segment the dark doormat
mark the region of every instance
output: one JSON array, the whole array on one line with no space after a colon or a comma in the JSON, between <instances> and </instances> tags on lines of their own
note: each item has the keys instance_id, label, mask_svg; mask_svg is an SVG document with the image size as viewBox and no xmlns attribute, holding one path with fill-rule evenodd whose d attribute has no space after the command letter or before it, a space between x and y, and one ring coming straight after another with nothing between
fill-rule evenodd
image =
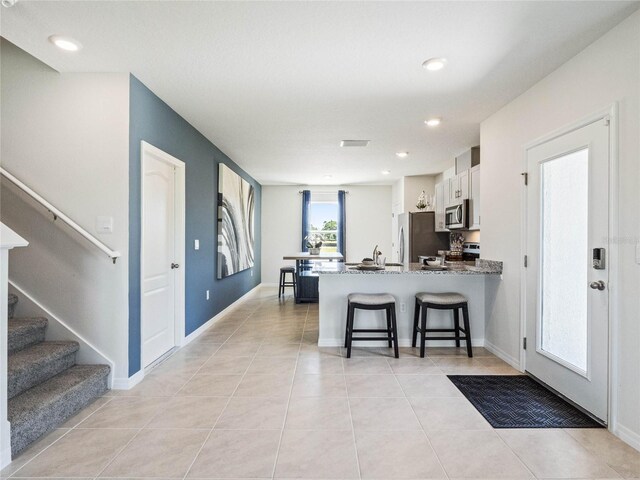
<instances>
[{"instance_id":1,"label":"dark doormat","mask_svg":"<svg viewBox=\"0 0 640 480\"><path fill-rule=\"evenodd\" d=\"M494 428L602 428L600 424L554 393L544 387L526 375L485 376L461 375L452 375L447 376L464 395Z\"/></svg>"}]
</instances>

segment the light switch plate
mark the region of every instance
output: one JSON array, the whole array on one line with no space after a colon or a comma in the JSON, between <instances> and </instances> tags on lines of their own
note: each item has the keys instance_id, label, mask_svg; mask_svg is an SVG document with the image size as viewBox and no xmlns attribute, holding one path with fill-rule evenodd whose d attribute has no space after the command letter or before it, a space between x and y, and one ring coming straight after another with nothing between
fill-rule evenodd
<instances>
[{"instance_id":1,"label":"light switch plate","mask_svg":"<svg viewBox=\"0 0 640 480\"><path fill-rule=\"evenodd\" d=\"M199 241L200 240L196 239L194 241L194 248L195 250L199 250L200 246Z\"/></svg>"},{"instance_id":2,"label":"light switch plate","mask_svg":"<svg viewBox=\"0 0 640 480\"><path fill-rule=\"evenodd\" d=\"M105 216L97 216L96 219L96 224L95 228L97 233L113 233L113 217Z\"/></svg>"}]
</instances>

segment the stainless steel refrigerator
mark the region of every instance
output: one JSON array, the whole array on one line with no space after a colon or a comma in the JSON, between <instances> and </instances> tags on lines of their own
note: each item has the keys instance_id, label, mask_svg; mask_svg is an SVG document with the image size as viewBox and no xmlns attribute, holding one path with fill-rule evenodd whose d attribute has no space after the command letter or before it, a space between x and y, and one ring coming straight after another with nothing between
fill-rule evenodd
<instances>
[{"instance_id":1,"label":"stainless steel refrigerator","mask_svg":"<svg viewBox=\"0 0 640 480\"><path fill-rule=\"evenodd\" d=\"M435 232L435 212L417 212L401 214L398 217L398 261L401 263L417 263L419 256L433 256L437 255L438 250L449 250L449 233L445 233Z\"/></svg>"}]
</instances>

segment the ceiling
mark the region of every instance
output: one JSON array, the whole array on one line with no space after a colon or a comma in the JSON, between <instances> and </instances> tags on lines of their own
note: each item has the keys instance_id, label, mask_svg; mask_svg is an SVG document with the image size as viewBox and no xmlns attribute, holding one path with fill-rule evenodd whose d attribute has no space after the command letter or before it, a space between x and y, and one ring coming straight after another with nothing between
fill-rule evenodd
<instances>
[{"instance_id":1,"label":"ceiling","mask_svg":"<svg viewBox=\"0 0 640 480\"><path fill-rule=\"evenodd\" d=\"M4 37L61 72L131 72L262 184L319 184L386 183L405 175L436 174L452 165L454 156L479 142L479 123L561 65L638 8L638 2L595 1L541 2L294 2L124 1L22 1L10 9L2 9L1 30ZM83 44L82 51L71 54L57 49L46 40L52 34L69 35ZM430 57L447 57L446 69L428 73L420 64ZM340 148L342 139L370 139L366 148ZM425 118L442 117L442 125L433 129L424 125ZM395 157L397 151L411 152L405 160Z\"/></svg>"}]
</instances>

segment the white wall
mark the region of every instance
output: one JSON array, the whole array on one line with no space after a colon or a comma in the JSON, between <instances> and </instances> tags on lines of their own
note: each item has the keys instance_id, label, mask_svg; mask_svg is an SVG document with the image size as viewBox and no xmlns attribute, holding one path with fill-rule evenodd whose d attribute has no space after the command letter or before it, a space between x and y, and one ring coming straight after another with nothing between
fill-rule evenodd
<instances>
[{"instance_id":1,"label":"white wall","mask_svg":"<svg viewBox=\"0 0 640 480\"><path fill-rule=\"evenodd\" d=\"M620 277L611 281L618 286L620 297L619 319L620 329L614 339L619 345L618 360L620 367L617 388L618 419L612 428L640 449L640 322L638 316L640 297L640 266L634 263L635 245L639 237L639 220L637 209L640 202L639 176L640 86L640 12L630 17L564 65L482 123L481 132L482 166L481 170L482 234L482 257L504 261L504 276L486 328L486 339L514 359L518 359L521 334L519 322L520 313L521 215L521 192L524 145L548 133L610 106L614 102L619 102L620 111L619 146L619 196L620 208L619 255Z\"/></svg>"},{"instance_id":2,"label":"white wall","mask_svg":"<svg viewBox=\"0 0 640 480\"><path fill-rule=\"evenodd\" d=\"M284 255L299 252L301 248L301 196L298 192L304 189L323 191L343 189L349 192L346 197L346 237L347 261L358 261L371 254L375 245L379 244L380 251L391 260L391 186L345 186L341 187L313 186L262 186L262 283L278 283L279 268L288 263L293 266L294 262L286 262L281 259Z\"/></svg>"},{"instance_id":3,"label":"white wall","mask_svg":"<svg viewBox=\"0 0 640 480\"><path fill-rule=\"evenodd\" d=\"M418 175L416 176L408 176L404 177L404 213L411 212L415 212L419 211L416 207L419 196L423 190L427 196L434 196L435 192L435 183L436 176L432 175Z\"/></svg>"},{"instance_id":4,"label":"white wall","mask_svg":"<svg viewBox=\"0 0 640 480\"><path fill-rule=\"evenodd\" d=\"M6 180L2 182L2 220L31 243L29 247L11 252L10 278L48 309L99 348L116 364L115 378L127 378L128 348L128 208L129 74L60 74L3 39L2 44L1 110L2 166L20 179L87 230L122 255L116 265L105 255L59 222L53 223L49 214L10 186ZM96 234L95 222L98 215L114 217L113 234Z\"/></svg>"}]
</instances>

